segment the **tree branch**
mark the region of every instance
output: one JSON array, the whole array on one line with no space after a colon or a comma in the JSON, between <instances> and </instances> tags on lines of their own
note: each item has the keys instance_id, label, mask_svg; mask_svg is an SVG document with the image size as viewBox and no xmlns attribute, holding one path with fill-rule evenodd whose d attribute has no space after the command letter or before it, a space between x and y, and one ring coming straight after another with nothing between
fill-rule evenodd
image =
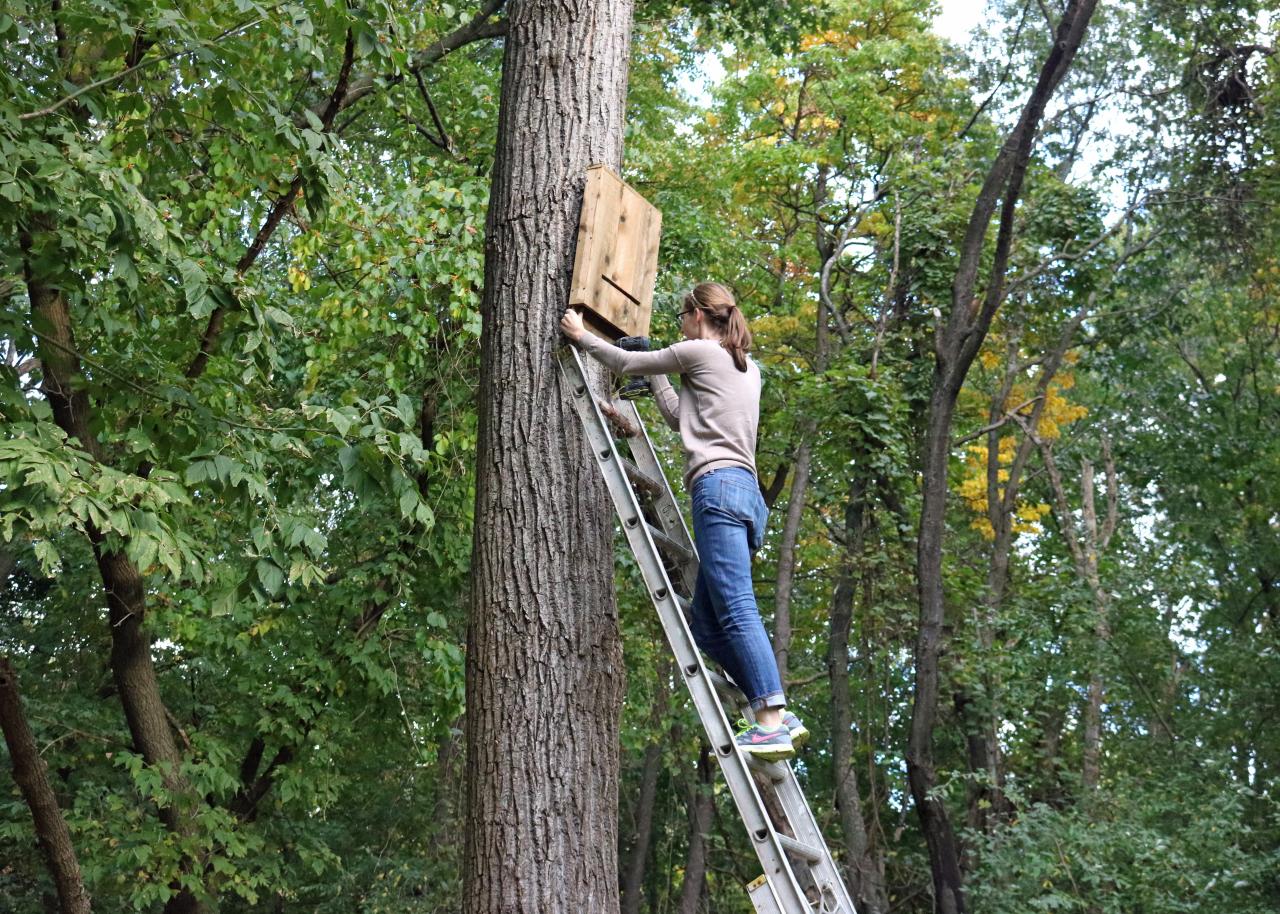
<instances>
[{"instance_id":1,"label":"tree branch","mask_svg":"<svg viewBox=\"0 0 1280 914\"><path fill-rule=\"evenodd\" d=\"M504 5L505 0L486 0L485 4L469 22L442 38L414 57L409 67L411 72L416 72L432 65L453 51L473 42L506 35L506 23L489 21ZM402 76L365 74L353 80L339 101L339 110L346 109L379 88L379 80L388 86L402 81Z\"/></svg>"},{"instance_id":2,"label":"tree branch","mask_svg":"<svg viewBox=\"0 0 1280 914\"><path fill-rule=\"evenodd\" d=\"M413 74L420 93L427 106L438 135L438 140L431 138L428 134L428 138L450 154L454 153L453 143L441 120L437 110L427 89L420 69L415 69Z\"/></svg>"},{"instance_id":3,"label":"tree branch","mask_svg":"<svg viewBox=\"0 0 1280 914\"><path fill-rule=\"evenodd\" d=\"M1106 514L1102 531L1099 539L1098 550L1101 554L1106 550L1116 529L1118 516L1118 489L1116 467L1110 444L1109 436L1104 434L1102 440L1102 447L1106 480Z\"/></svg>"},{"instance_id":4,"label":"tree branch","mask_svg":"<svg viewBox=\"0 0 1280 914\"><path fill-rule=\"evenodd\" d=\"M1023 409L1043 399L1043 394L1038 394L1024 402L1005 414L1002 418L983 427L952 442L952 448L965 444L1001 427L1013 420L1015 414L1020 414Z\"/></svg>"},{"instance_id":5,"label":"tree branch","mask_svg":"<svg viewBox=\"0 0 1280 914\"><path fill-rule=\"evenodd\" d=\"M957 135L957 139L963 139L989 105L1004 86L1012 73L1014 66L1014 55L1010 52L1007 64L996 85L974 112L964 126ZM1010 44L1010 51L1016 48L1026 22L1031 0L1025 0L1013 38Z\"/></svg>"},{"instance_id":6,"label":"tree branch","mask_svg":"<svg viewBox=\"0 0 1280 914\"><path fill-rule=\"evenodd\" d=\"M948 391L957 390L1004 296L1005 277L1013 233L1014 215L1038 126L1048 101L1065 75L1079 47L1098 0L1071 0L1058 27L1055 43L1041 69L1037 82L1016 126L1003 145L979 192L961 247L961 254L952 291L952 304L942 349L938 355ZM980 310L975 314L970 310L990 219L1002 197L1003 201L993 260Z\"/></svg>"},{"instance_id":7,"label":"tree branch","mask_svg":"<svg viewBox=\"0 0 1280 914\"><path fill-rule=\"evenodd\" d=\"M304 175L300 169L287 191L278 198L235 268L236 276L242 276L252 267L294 202L303 185ZM338 112L348 84L354 59L355 44L353 30L347 29L343 59L336 85L320 118L323 134L329 131ZM220 304L212 312L201 339L200 347L185 375L190 379L198 378L205 370L222 328L227 308Z\"/></svg>"}]
</instances>

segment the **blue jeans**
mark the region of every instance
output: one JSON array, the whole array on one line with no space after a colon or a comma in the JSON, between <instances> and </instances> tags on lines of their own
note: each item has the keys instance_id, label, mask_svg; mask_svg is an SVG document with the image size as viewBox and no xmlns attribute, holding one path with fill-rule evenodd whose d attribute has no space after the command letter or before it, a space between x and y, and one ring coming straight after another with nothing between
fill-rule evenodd
<instances>
[{"instance_id":1,"label":"blue jeans","mask_svg":"<svg viewBox=\"0 0 1280 914\"><path fill-rule=\"evenodd\" d=\"M691 608L691 631L698 646L722 667L747 696L753 710L783 707L785 702L776 661L756 604L751 577L751 554L762 546L768 510L753 474L744 468L731 467L711 470L695 479L692 486L693 527L701 564Z\"/></svg>"}]
</instances>

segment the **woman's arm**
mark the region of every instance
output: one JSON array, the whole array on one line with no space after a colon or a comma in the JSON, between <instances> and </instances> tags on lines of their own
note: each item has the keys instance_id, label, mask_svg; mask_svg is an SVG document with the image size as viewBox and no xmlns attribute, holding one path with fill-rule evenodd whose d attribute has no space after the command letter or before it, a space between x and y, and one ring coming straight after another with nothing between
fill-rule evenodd
<instances>
[{"instance_id":1,"label":"woman's arm","mask_svg":"<svg viewBox=\"0 0 1280 914\"><path fill-rule=\"evenodd\" d=\"M617 347L586 331L580 314L569 308L560 321L562 332L582 349L617 375L653 375L684 372L687 368L681 361L677 346L649 352L630 352Z\"/></svg>"},{"instance_id":2,"label":"woman's arm","mask_svg":"<svg viewBox=\"0 0 1280 914\"><path fill-rule=\"evenodd\" d=\"M575 341L580 348L618 375L654 375L683 372L686 368L681 362L677 351L671 347L647 352L634 352L621 349L590 333L584 333Z\"/></svg>"},{"instance_id":3,"label":"woman's arm","mask_svg":"<svg viewBox=\"0 0 1280 914\"><path fill-rule=\"evenodd\" d=\"M650 380L657 406L668 426L674 430L679 431L679 397L666 375L655 375Z\"/></svg>"}]
</instances>

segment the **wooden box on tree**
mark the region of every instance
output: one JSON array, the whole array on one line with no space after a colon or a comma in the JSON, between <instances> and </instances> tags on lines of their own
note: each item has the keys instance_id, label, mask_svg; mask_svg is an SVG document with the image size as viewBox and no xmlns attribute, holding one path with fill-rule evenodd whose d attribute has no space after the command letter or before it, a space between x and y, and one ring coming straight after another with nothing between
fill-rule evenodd
<instances>
[{"instance_id":1,"label":"wooden box on tree","mask_svg":"<svg viewBox=\"0 0 1280 914\"><path fill-rule=\"evenodd\" d=\"M581 309L586 327L595 334L611 341L623 336L649 336L661 227L661 212L604 165L596 165L588 168L579 226L569 305Z\"/></svg>"}]
</instances>

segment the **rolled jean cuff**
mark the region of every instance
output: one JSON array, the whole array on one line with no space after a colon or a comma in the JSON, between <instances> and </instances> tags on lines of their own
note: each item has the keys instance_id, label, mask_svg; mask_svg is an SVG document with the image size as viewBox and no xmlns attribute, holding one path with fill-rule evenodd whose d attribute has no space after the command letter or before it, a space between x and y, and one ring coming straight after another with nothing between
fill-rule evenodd
<instances>
[{"instance_id":1,"label":"rolled jean cuff","mask_svg":"<svg viewBox=\"0 0 1280 914\"><path fill-rule=\"evenodd\" d=\"M783 708L786 704L783 691L775 691L750 701L750 705L753 711L757 711L774 708Z\"/></svg>"}]
</instances>

